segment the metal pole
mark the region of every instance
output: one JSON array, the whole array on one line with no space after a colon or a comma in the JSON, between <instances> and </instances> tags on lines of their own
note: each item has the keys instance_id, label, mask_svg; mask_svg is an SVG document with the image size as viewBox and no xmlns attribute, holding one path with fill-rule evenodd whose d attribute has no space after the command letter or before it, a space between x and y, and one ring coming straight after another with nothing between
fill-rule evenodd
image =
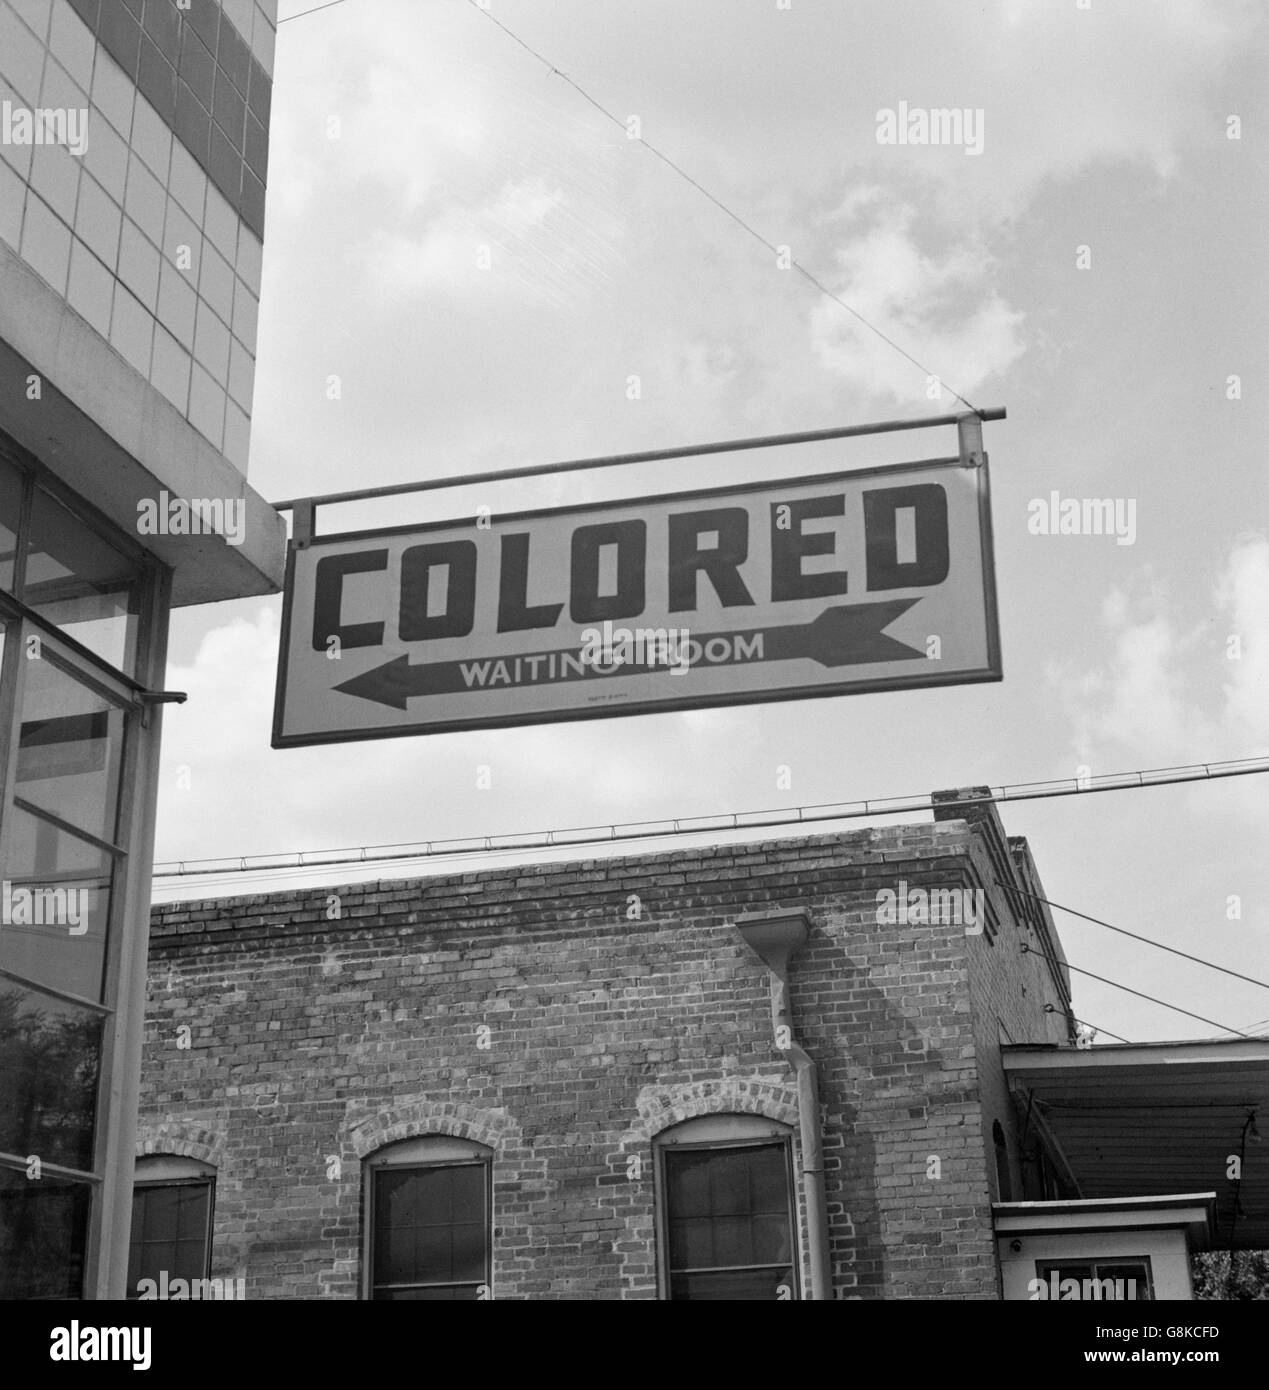
<instances>
[{"instance_id":1,"label":"metal pole","mask_svg":"<svg viewBox=\"0 0 1269 1390\"><path fill-rule=\"evenodd\" d=\"M944 415L742 439L650 451L491 471L339 492L316 497L289 499L270 504L278 511L291 510L306 504L313 506L359 501L440 489L638 463L663 461L686 457L733 452L782 445L960 424L968 419L993 421L1006 418L1006 408L985 409L977 415Z\"/></svg>"}]
</instances>

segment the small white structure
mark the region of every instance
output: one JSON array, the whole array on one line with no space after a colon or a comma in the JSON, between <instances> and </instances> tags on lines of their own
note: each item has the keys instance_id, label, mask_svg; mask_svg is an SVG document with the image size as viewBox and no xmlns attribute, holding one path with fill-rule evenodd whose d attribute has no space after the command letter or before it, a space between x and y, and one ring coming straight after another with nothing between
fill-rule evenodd
<instances>
[{"instance_id":1,"label":"small white structure","mask_svg":"<svg viewBox=\"0 0 1269 1390\"><path fill-rule=\"evenodd\" d=\"M993 1209L1004 1300L1192 1300L1190 1255L1210 1245L1216 1193L994 1204Z\"/></svg>"}]
</instances>

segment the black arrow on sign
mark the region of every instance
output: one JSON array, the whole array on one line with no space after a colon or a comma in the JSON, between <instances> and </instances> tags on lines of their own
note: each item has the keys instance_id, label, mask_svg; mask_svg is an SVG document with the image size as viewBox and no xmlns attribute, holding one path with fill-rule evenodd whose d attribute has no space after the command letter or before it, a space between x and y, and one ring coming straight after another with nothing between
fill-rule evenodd
<instances>
[{"instance_id":1,"label":"black arrow on sign","mask_svg":"<svg viewBox=\"0 0 1269 1390\"><path fill-rule=\"evenodd\" d=\"M673 668L664 662L606 665L586 664L584 674L561 669L559 657L580 657L578 648L412 665L405 653L334 687L338 691L404 711L412 697L555 683L571 679L591 679L663 672ZM711 667L808 658L827 668L925 657L925 652L885 635L884 630L920 600L910 598L832 607L807 624L768 627L690 636L704 648L712 639L743 640L751 646L756 638L762 638L761 653L704 663ZM532 673L514 682L474 683L463 671L500 662L532 667ZM537 675L544 666L548 674Z\"/></svg>"}]
</instances>

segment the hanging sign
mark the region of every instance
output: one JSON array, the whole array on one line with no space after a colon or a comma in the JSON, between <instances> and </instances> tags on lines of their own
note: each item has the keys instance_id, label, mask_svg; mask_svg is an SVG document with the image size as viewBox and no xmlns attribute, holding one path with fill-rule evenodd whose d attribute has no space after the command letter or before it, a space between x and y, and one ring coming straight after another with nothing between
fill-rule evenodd
<instances>
[{"instance_id":1,"label":"hanging sign","mask_svg":"<svg viewBox=\"0 0 1269 1390\"><path fill-rule=\"evenodd\" d=\"M1001 679L985 455L971 460L937 460L559 509L317 537L289 555L273 736L275 747L696 708Z\"/></svg>"}]
</instances>

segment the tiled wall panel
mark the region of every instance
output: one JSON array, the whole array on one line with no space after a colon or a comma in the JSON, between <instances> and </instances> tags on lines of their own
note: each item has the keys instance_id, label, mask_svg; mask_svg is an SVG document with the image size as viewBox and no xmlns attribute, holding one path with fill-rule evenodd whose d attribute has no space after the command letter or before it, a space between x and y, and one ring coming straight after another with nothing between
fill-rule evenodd
<instances>
[{"instance_id":1,"label":"tiled wall panel","mask_svg":"<svg viewBox=\"0 0 1269 1390\"><path fill-rule=\"evenodd\" d=\"M263 191L276 5L247 0L192 0L189 10L179 10L173 0L0 0L0 105L87 112L86 141L78 156L64 145L0 142L0 236L237 467L246 469L262 259Z\"/></svg>"}]
</instances>

